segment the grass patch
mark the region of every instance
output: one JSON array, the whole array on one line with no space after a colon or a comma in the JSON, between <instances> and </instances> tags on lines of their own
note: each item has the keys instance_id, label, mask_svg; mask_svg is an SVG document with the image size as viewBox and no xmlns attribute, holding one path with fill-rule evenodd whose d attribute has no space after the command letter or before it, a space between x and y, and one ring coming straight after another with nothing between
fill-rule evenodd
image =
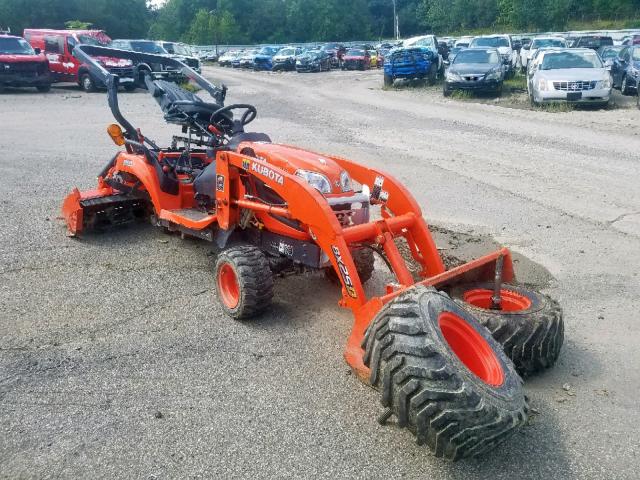
<instances>
[{"instance_id":1,"label":"grass patch","mask_svg":"<svg viewBox=\"0 0 640 480\"><path fill-rule=\"evenodd\" d=\"M553 102L551 103L541 104L533 107L533 110L546 112L553 113L565 113L574 111L577 106L571 103L563 102Z\"/></svg>"},{"instance_id":2,"label":"grass patch","mask_svg":"<svg viewBox=\"0 0 640 480\"><path fill-rule=\"evenodd\" d=\"M189 82L187 82L179 84L179 87L185 90L194 93L200 92L201 88Z\"/></svg>"},{"instance_id":3,"label":"grass patch","mask_svg":"<svg viewBox=\"0 0 640 480\"><path fill-rule=\"evenodd\" d=\"M527 91L527 81L526 76L517 73L514 77L504 81L504 87L509 93L513 92L517 92L521 93Z\"/></svg>"},{"instance_id":4,"label":"grass patch","mask_svg":"<svg viewBox=\"0 0 640 480\"><path fill-rule=\"evenodd\" d=\"M466 100L474 98L472 92L464 90L456 90L451 92L450 98L460 100Z\"/></svg>"}]
</instances>

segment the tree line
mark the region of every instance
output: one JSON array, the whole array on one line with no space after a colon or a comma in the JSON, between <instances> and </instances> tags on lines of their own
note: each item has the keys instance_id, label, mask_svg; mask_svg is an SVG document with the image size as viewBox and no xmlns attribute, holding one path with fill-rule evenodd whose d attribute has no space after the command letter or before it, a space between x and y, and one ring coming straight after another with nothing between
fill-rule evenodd
<instances>
[{"instance_id":1,"label":"tree line","mask_svg":"<svg viewBox=\"0 0 640 480\"><path fill-rule=\"evenodd\" d=\"M180 40L197 44L239 44L361 40L393 37L393 0L167 0L159 9L143 0L23 0L0 0L0 28L7 27L19 33L25 28L63 28L70 25L89 24L95 28L103 29L114 38L146 38ZM586 26L590 24L622 28L640 27L637 14L640 0L396 0L400 31L403 37L429 32L448 34L476 31L536 31L563 30L575 25Z\"/></svg>"}]
</instances>

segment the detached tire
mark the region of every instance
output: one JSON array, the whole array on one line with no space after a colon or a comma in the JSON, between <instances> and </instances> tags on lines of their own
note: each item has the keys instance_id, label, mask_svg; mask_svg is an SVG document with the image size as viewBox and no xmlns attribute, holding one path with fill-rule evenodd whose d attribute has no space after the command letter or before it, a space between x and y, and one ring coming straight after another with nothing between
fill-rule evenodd
<instances>
[{"instance_id":1,"label":"detached tire","mask_svg":"<svg viewBox=\"0 0 640 480\"><path fill-rule=\"evenodd\" d=\"M263 252L251 245L242 245L232 247L220 253L216 262L216 289L219 300L226 314L235 319L247 319L255 316L266 310L271 304L273 296L273 276L267 259Z\"/></svg>"},{"instance_id":2,"label":"detached tire","mask_svg":"<svg viewBox=\"0 0 640 480\"><path fill-rule=\"evenodd\" d=\"M489 283L462 285L452 289L450 293L453 298L476 316L502 346L506 354L514 363L518 371L523 375L531 375L554 365L559 355L564 339L564 326L562 310L556 301L547 296L525 288L504 284L501 291L503 309L498 311L490 309L493 285Z\"/></svg>"},{"instance_id":3,"label":"detached tire","mask_svg":"<svg viewBox=\"0 0 640 480\"><path fill-rule=\"evenodd\" d=\"M370 383L382 392L381 402L397 416L398 426L407 428L416 435L418 444L428 444L437 456L454 460L479 455L489 451L509 438L527 419L528 406L522 389L522 381L498 344L470 313L442 293L425 287L416 287L407 291L383 308L372 322L362 343L365 350L364 363L371 368Z\"/></svg>"}]
</instances>

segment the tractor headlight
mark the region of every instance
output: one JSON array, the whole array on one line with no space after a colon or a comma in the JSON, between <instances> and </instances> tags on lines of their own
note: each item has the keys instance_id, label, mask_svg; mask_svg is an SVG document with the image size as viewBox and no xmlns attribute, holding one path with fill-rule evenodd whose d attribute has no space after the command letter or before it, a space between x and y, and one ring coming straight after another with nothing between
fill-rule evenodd
<instances>
[{"instance_id":1,"label":"tractor headlight","mask_svg":"<svg viewBox=\"0 0 640 480\"><path fill-rule=\"evenodd\" d=\"M312 186L322 193L327 194L331 193L331 185L328 179L323 175L319 173L305 170L298 170L295 175L302 178L308 182Z\"/></svg>"},{"instance_id":2,"label":"tractor headlight","mask_svg":"<svg viewBox=\"0 0 640 480\"><path fill-rule=\"evenodd\" d=\"M342 192L348 192L352 191L352 184L350 176L348 172L344 170L341 174L340 179L340 184Z\"/></svg>"}]
</instances>

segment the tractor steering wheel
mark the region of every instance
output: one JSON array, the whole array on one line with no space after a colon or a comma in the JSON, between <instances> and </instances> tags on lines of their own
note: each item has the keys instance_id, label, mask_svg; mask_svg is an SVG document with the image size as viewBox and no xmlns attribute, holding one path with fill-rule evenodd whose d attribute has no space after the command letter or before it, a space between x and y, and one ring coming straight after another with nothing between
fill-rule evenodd
<instances>
[{"instance_id":1,"label":"tractor steering wheel","mask_svg":"<svg viewBox=\"0 0 640 480\"><path fill-rule=\"evenodd\" d=\"M212 113L210 119L210 123L216 124L216 117L221 117L225 120L229 120L224 114L228 113L234 110L242 109L245 110L241 118L239 124L243 127L247 125L252 122L256 118L257 114L257 110L254 106L247 104L233 104L219 109Z\"/></svg>"}]
</instances>

